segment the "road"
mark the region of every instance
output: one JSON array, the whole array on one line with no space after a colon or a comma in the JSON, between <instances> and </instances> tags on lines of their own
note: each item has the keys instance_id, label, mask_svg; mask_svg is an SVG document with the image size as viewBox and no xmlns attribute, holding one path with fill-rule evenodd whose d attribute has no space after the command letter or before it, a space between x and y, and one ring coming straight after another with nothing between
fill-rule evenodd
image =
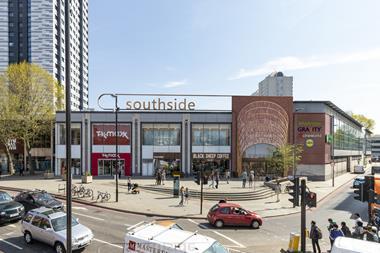
<instances>
[{"instance_id":1,"label":"road","mask_svg":"<svg viewBox=\"0 0 380 253\"><path fill-rule=\"evenodd\" d=\"M231 252L252 253L279 252L281 248L287 248L290 232L300 232L300 218L299 214L270 218L264 219L264 224L260 229L256 230L248 228L230 228L216 229L212 227L204 220L180 219L175 221L186 230L195 231L214 238L230 249ZM93 243L81 252L92 252L105 253L122 252L124 235L127 229L136 226L140 224L158 219L157 217L153 217L121 213L78 204L74 204L73 209L73 216L79 218L79 222L91 228L95 236ZM327 230L327 219L330 218L337 222L346 221L349 226L353 226L353 220L350 220L350 215L354 212L360 212L365 220L367 219L367 205L353 199L353 191L350 183L345 185L324 200L319 203L317 208L307 212L307 224L308 228L311 220L315 220L320 227L323 233L323 238L321 244L322 249L325 253L329 248L329 244ZM41 243L36 242L31 245L25 245L20 229L20 222L6 225L0 227L0 252L13 253L13 252L42 253L49 253L54 252L52 248ZM308 248L310 248L309 242L308 240Z\"/></svg>"}]
</instances>

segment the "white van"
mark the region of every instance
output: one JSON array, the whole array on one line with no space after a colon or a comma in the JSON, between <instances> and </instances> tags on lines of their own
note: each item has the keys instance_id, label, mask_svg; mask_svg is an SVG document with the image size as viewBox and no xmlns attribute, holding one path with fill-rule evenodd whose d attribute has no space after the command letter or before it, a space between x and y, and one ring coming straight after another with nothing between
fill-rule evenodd
<instances>
[{"instance_id":1,"label":"white van","mask_svg":"<svg viewBox=\"0 0 380 253\"><path fill-rule=\"evenodd\" d=\"M125 236L124 253L199 253L228 253L230 252L218 242L216 240L206 236L198 234L197 232L191 232L182 230L174 226L168 227L153 223L149 223L136 228L129 232Z\"/></svg>"},{"instance_id":2,"label":"white van","mask_svg":"<svg viewBox=\"0 0 380 253\"><path fill-rule=\"evenodd\" d=\"M380 243L372 242L361 240L345 237L338 237L335 241L331 251L331 253L371 253L380 252Z\"/></svg>"}]
</instances>

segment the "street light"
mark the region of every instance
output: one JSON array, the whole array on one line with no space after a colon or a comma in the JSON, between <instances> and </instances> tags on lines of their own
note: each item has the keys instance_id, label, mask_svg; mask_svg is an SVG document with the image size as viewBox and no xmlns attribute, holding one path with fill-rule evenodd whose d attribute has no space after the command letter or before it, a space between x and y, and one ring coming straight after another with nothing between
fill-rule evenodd
<instances>
[{"instance_id":1,"label":"street light","mask_svg":"<svg viewBox=\"0 0 380 253\"><path fill-rule=\"evenodd\" d=\"M115 157L116 166L115 170L116 188L116 202L118 202L118 177L119 173L118 154L118 113L119 109L118 104L118 96L114 94L110 95L114 98L115 98L115 133L116 137L115 144L116 148Z\"/></svg>"}]
</instances>

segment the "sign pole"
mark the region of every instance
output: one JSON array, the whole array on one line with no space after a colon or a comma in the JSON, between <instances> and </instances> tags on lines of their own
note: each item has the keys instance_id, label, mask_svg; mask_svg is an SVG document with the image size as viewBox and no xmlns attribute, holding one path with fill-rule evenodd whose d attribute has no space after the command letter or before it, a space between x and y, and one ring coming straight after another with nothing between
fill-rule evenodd
<instances>
[{"instance_id":1,"label":"sign pole","mask_svg":"<svg viewBox=\"0 0 380 253\"><path fill-rule=\"evenodd\" d=\"M306 200L306 182L303 178L301 181L301 252L304 253L306 252Z\"/></svg>"},{"instance_id":2,"label":"sign pole","mask_svg":"<svg viewBox=\"0 0 380 253\"><path fill-rule=\"evenodd\" d=\"M70 81L71 77L70 48L70 0L65 0L65 71L65 93L66 99L65 103L66 115L66 211L67 215L66 224L66 253L72 253L72 205L71 188L72 184L71 167L71 88Z\"/></svg>"},{"instance_id":3,"label":"sign pole","mask_svg":"<svg viewBox=\"0 0 380 253\"><path fill-rule=\"evenodd\" d=\"M115 124L116 142L115 140L116 148L116 167L115 171L116 185L116 202L118 202L118 197L119 193L118 188L118 180L119 170L118 149L118 108L118 98L119 97L115 96Z\"/></svg>"}]
</instances>

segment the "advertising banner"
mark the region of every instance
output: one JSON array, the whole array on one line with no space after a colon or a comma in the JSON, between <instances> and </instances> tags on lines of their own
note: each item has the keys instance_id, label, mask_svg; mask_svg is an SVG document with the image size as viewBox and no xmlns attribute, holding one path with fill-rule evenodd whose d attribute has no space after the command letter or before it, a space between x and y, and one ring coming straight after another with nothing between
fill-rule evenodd
<instances>
[{"instance_id":1,"label":"advertising banner","mask_svg":"<svg viewBox=\"0 0 380 253\"><path fill-rule=\"evenodd\" d=\"M93 124L92 129L92 139L93 145L116 145L116 131L115 126L117 125L110 123L106 123L102 124ZM118 124L118 145L130 145L131 135L131 128L130 124L123 123L119 123L121 124Z\"/></svg>"}]
</instances>

